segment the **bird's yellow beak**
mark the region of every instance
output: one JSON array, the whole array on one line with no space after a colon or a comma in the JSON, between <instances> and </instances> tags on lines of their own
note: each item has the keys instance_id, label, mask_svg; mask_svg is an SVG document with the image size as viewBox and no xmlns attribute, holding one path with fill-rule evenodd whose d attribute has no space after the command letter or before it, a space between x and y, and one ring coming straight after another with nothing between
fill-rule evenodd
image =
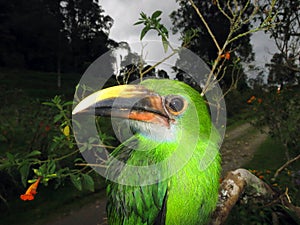
<instances>
[{"instance_id":1,"label":"bird's yellow beak","mask_svg":"<svg viewBox=\"0 0 300 225\"><path fill-rule=\"evenodd\" d=\"M166 110L165 109L162 97L156 93L140 85L120 85L118 86L110 87L96 92L83 99L73 110L72 114L74 115L84 113L92 113L98 116L108 116L128 119L154 123L160 123L169 126L170 119Z\"/></svg>"}]
</instances>

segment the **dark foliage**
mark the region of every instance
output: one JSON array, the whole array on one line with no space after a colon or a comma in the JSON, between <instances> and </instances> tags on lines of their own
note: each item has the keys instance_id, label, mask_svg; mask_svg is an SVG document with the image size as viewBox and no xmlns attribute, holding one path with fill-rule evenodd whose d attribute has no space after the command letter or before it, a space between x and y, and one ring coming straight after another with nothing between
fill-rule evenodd
<instances>
[{"instance_id":1,"label":"dark foliage","mask_svg":"<svg viewBox=\"0 0 300 225\"><path fill-rule=\"evenodd\" d=\"M96 59L97 56L107 51L108 35L109 30L112 25L112 20L109 16L105 16L101 6L91 0L26 0L14 0L8 1L0 0L0 27L1 31L0 38L0 66L16 68L16 67L28 69L47 71L68 72L81 71L85 69L86 65Z\"/></svg>"},{"instance_id":2,"label":"dark foliage","mask_svg":"<svg viewBox=\"0 0 300 225\"><path fill-rule=\"evenodd\" d=\"M173 32L175 33L179 32L183 34L187 32L191 29L195 29L198 30L198 37L193 39L191 44L189 48L196 53L208 63L212 61L217 57L218 51L213 41L204 25L195 11L189 3L188 5L188 1L176 0L179 2L180 8L172 13L171 16L174 25ZM214 34L219 44L223 45L229 33L230 29L230 22L220 11L214 1L205 1L195 0L194 2L201 11L207 23ZM253 58L252 47L250 43L250 36L246 36L242 38L232 43L232 44L228 50L237 48L235 53L244 60L242 61L251 61ZM239 33L243 33L249 30L251 25L249 23L243 25L239 31ZM251 12L251 7L249 7L249 10L245 12L243 16L247 18ZM243 5L247 2L243 0L239 0L238 2ZM220 1L221 5L224 1Z\"/></svg>"}]
</instances>

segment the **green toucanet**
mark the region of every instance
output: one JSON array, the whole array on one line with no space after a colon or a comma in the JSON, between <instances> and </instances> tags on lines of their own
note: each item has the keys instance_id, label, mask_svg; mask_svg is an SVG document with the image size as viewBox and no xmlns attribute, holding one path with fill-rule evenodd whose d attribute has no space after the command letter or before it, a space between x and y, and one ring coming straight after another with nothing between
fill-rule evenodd
<instances>
[{"instance_id":1,"label":"green toucanet","mask_svg":"<svg viewBox=\"0 0 300 225\"><path fill-rule=\"evenodd\" d=\"M218 146L219 136L211 121L206 104L198 92L189 86L179 81L169 80L148 79L143 81L138 85L120 85L101 90L82 100L73 110L73 114L91 111L100 116L109 116L126 119L133 135L111 153L111 158L108 163L107 175L113 177L113 181L108 181L107 192L108 201L107 206L108 223L114 225L124 224L128 225L151 224L183 225L206 224L217 203L220 166L220 156L218 152Z\"/></svg>"}]
</instances>

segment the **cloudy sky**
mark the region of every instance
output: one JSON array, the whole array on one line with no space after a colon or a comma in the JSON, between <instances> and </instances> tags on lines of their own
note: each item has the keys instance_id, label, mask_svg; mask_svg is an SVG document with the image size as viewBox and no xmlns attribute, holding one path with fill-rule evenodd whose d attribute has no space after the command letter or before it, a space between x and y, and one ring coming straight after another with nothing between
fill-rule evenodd
<instances>
[{"instance_id":1,"label":"cloudy sky","mask_svg":"<svg viewBox=\"0 0 300 225\"><path fill-rule=\"evenodd\" d=\"M147 15L151 15L154 11L159 10L163 11L162 18L162 22L168 29L172 27L171 21L169 17L170 13L178 8L178 5L175 0L159 0L161 1L153 0L100 0L100 3L105 11L105 13L112 17L114 20L114 24L111 30L110 34L110 38L118 42L123 41L130 43L135 43L139 41L139 35L143 25L137 26L132 25L137 21L139 17L141 12L145 12ZM276 51L273 41L263 32L258 32L252 36L252 42L256 58L255 64L261 67L264 67L264 64L270 60L271 54ZM159 40L156 33L153 31L146 35L145 40ZM175 36L170 33L170 41L175 44L181 44L178 40L179 36ZM139 52L135 48L134 51Z\"/></svg>"},{"instance_id":2,"label":"cloudy sky","mask_svg":"<svg viewBox=\"0 0 300 225\"><path fill-rule=\"evenodd\" d=\"M114 24L111 30L110 37L111 38L117 41L135 42L139 40L139 36L142 26L132 26L139 19L141 11L150 16L154 11L159 10L163 11L162 18L162 22L167 28L171 28L172 24L170 19L169 14L177 8L178 8L178 4L173 0L135 0L100 0L100 3L105 11L105 13L112 17L114 20ZM147 37L152 39L158 35L151 31ZM175 41L178 37L172 37L171 41Z\"/></svg>"}]
</instances>

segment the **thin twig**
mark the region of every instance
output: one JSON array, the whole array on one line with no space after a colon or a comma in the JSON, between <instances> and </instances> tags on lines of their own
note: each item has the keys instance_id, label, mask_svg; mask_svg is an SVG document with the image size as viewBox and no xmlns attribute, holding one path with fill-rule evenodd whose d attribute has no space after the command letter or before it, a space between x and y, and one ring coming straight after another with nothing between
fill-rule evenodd
<instances>
[{"instance_id":1,"label":"thin twig","mask_svg":"<svg viewBox=\"0 0 300 225\"><path fill-rule=\"evenodd\" d=\"M196 12L205 26L208 31L208 32L213 40L219 52L219 55L222 51L222 50L215 37L206 21L196 5L195 4L193 0L189 0L189 1L194 9L195 9Z\"/></svg>"},{"instance_id":2,"label":"thin twig","mask_svg":"<svg viewBox=\"0 0 300 225\"><path fill-rule=\"evenodd\" d=\"M172 53L163 59L156 63L145 71L140 74L141 79L142 81L143 76L149 72L153 69L157 67L157 66L161 64L173 56L178 53L178 50L174 50Z\"/></svg>"},{"instance_id":3,"label":"thin twig","mask_svg":"<svg viewBox=\"0 0 300 225\"><path fill-rule=\"evenodd\" d=\"M216 0L217 5L220 12L230 21L232 21L232 19L222 8L220 4L219 0ZM230 9L229 9L230 11L232 10Z\"/></svg>"},{"instance_id":4,"label":"thin twig","mask_svg":"<svg viewBox=\"0 0 300 225\"><path fill-rule=\"evenodd\" d=\"M284 169L292 163L300 159L300 153L299 155L292 159L287 161L287 162L278 169L277 170L274 176L275 179L283 169Z\"/></svg>"},{"instance_id":5,"label":"thin twig","mask_svg":"<svg viewBox=\"0 0 300 225\"><path fill-rule=\"evenodd\" d=\"M96 147L106 148L110 149L114 149L117 147L102 144L90 144L91 146ZM84 143L77 142L79 143L76 144L84 146L86 144Z\"/></svg>"},{"instance_id":6,"label":"thin twig","mask_svg":"<svg viewBox=\"0 0 300 225\"><path fill-rule=\"evenodd\" d=\"M7 206L7 201L0 193L0 198Z\"/></svg>"},{"instance_id":7,"label":"thin twig","mask_svg":"<svg viewBox=\"0 0 300 225\"><path fill-rule=\"evenodd\" d=\"M85 166L94 167L98 167L107 168L107 166L105 165L100 164L96 164L82 163L76 163L75 166L82 166L87 167Z\"/></svg>"}]
</instances>

